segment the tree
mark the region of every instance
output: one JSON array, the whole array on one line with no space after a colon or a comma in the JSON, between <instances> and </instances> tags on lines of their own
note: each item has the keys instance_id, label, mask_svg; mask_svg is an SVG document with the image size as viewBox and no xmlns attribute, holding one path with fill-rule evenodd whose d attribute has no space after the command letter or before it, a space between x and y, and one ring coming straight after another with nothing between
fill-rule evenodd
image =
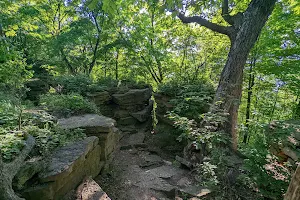
<instances>
[{"instance_id":1,"label":"tree","mask_svg":"<svg viewBox=\"0 0 300 200\"><path fill-rule=\"evenodd\" d=\"M228 54L226 63L221 74L216 94L214 100L214 104L211 109L212 113L220 109L229 114L227 120L222 128L227 133L231 135L232 141L232 146L233 150L237 150L237 124L238 110L241 98L242 91L243 71L247 58L269 16L272 12L275 6L276 0L252 0L244 12L239 12L230 16L228 0L224 0L222 7L222 17L230 26L225 26L215 23L209 21L203 17L199 16L186 16L181 11L178 15L179 19L184 23L196 23L206 27L216 32L227 35L231 42L230 50Z\"/></svg>"},{"instance_id":2,"label":"tree","mask_svg":"<svg viewBox=\"0 0 300 200\"><path fill-rule=\"evenodd\" d=\"M12 182L14 177L18 172L23 165L26 158L35 145L35 138L30 135L29 135L25 146L19 155L12 161L8 163L4 163L2 160L2 156L0 151L0 199L15 200L19 200L24 199L19 197L14 193L14 191L12 187Z\"/></svg>"}]
</instances>

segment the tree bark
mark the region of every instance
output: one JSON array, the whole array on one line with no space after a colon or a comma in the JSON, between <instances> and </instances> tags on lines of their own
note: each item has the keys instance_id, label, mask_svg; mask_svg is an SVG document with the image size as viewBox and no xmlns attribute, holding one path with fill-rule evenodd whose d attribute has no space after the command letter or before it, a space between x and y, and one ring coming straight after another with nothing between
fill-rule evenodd
<instances>
[{"instance_id":1,"label":"tree bark","mask_svg":"<svg viewBox=\"0 0 300 200\"><path fill-rule=\"evenodd\" d=\"M7 200L23 200L23 199L17 196L14 191L12 187L12 181L14 177L22 166L27 156L35 145L35 139L31 136L29 136L26 142L26 145L21 152L19 156L9 163L4 163L2 160L1 151L0 154L0 199Z\"/></svg>"},{"instance_id":2,"label":"tree bark","mask_svg":"<svg viewBox=\"0 0 300 200\"><path fill-rule=\"evenodd\" d=\"M269 16L273 11L276 0L252 0L247 9L243 15L243 20L240 26L234 29L238 28L235 35L230 35L231 42L231 46L225 66L222 72L216 94L214 99L214 103L221 101L221 104L215 104L211 107L213 112L220 109L229 114L228 118L223 127L226 133L230 134L232 141L232 146L233 150L237 150L237 127L238 111L242 93L243 70L248 56L258 37Z\"/></svg>"},{"instance_id":3,"label":"tree bark","mask_svg":"<svg viewBox=\"0 0 300 200\"><path fill-rule=\"evenodd\" d=\"M247 129L246 133L245 134L243 139L243 143L247 144L247 140L249 136L248 131L249 133L249 124L251 108L252 92L253 94L252 90L254 85L254 79L255 77L253 73L253 69L255 65L256 61L256 60L254 57L252 61L251 61L249 73L248 83L247 100L246 114L245 125Z\"/></svg>"},{"instance_id":4,"label":"tree bark","mask_svg":"<svg viewBox=\"0 0 300 200\"><path fill-rule=\"evenodd\" d=\"M116 58L115 65L115 79L118 80L118 62L119 54L119 50L117 50Z\"/></svg>"},{"instance_id":5,"label":"tree bark","mask_svg":"<svg viewBox=\"0 0 300 200\"><path fill-rule=\"evenodd\" d=\"M287 191L284 197L284 200L299 200L300 198L300 165L298 165L297 169L294 174L291 181Z\"/></svg>"},{"instance_id":6,"label":"tree bark","mask_svg":"<svg viewBox=\"0 0 300 200\"><path fill-rule=\"evenodd\" d=\"M228 35L231 41L231 45L227 60L220 77L219 83L214 100L214 104L211 108L211 112L216 113L222 111L229 114L226 121L221 128L225 133L229 134L232 139L232 149L236 151L237 149L237 128L238 110L241 98L242 92L243 70L248 56L251 49L254 45L261 31L273 9L277 0L252 0L244 13L239 13L231 17L227 12L227 8L223 9L223 13L226 18L223 18L232 26L223 26L210 22L200 16L185 17L181 12L178 16L183 23L197 23L210 29L216 32ZM228 5L228 1L224 1L223 7Z\"/></svg>"}]
</instances>

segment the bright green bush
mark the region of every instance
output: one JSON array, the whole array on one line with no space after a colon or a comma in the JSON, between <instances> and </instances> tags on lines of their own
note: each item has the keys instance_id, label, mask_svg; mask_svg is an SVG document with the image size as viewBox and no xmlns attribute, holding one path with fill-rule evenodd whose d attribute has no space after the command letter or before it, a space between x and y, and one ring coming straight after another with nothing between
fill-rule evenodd
<instances>
[{"instance_id":1,"label":"bright green bush","mask_svg":"<svg viewBox=\"0 0 300 200\"><path fill-rule=\"evenodd\" d=\"M63 116L67 116L80 114L89 113L99 113L99 112L95 104L89 101L79 94L73 93L71 94L52 94L42 95L40 98L40 105L43 106L54 115Z\"/></svg>"},{"instance_id":2,"label":"bright green bush","mask_svg":"<svg viewBox=\"0 0 300 200\"><path fill-rule=\"evenodd\" d=\"M85 137L85 135L82 130L78 129L72 130L63 130L57 127L56 122L56 118L44 111L29 110L31 111L25 110L17 114L16 119L11 122L0 125L0 149L2 157L5 162L8 162L15 158L20 152L24 146L26 137L28 134L32 135L35 139L36 143L34 149L30 154L37 155L46 155L50 153L58 146L62 146L68 143L81 139Z\"/></svg>"},{"instance_id":3,"label":"bright green bush","mask_svg":"<svg viewBox=\"0 0 300 200\"><path fill-rule=\"evenodd\" d=\"M8 161L12 159L19 154L21 150L24 146L25 142L23 133L19 131L10 131L6 129L0 127L0 145L1 155L4 161Z\"/></svg>"},{"instance_id":4,"label":"bright green bush","mask_svg":"<svg viewBox=\"0 0 300 200\"><path fill-rule=\"evenodd\" d=\"M213 99L214 92L214 88L209 84L202 82L195 82L191 84L187 84L176 82L169 82L159 87L158 92L171 97L170 103L173 105L173 110L171 111L183 117L187 117L189 119L193 119L199 121L200 114L207 112Z\"/></svg>"},{"instance_id":5,"label":"bright green bush","mask_svg":"<svg viewBox=\"0 0 300 200\"><path fill-rule=\"evenodd\" d=\"M244 167L247 172L248 173L241 177L243 181L247 180L247 184L253 188L257 188L263 196L273 199L282 199L283 195L286 191L291 177L291 171L294 171L293 166L289 162L285 162L280 158L270 152L270 148L277 147L288 146L293 149L293 148L298 152L296 145L288 141L293 141L293 137L292 134L300 130L300 126L295 123L278 121L270 124L260 124L256 122L250 122L250 129L256 130L255 135L251 135L249 144L240 144L240 150L246 157Z\"/></svg>"},{"instance_id":6,"label":"bright green bush","mask_svg":"<svg viewBox=\"0 0 300 200\"><path fill-rule=\"evenodd\" d=\"M18 125L19 121L20 114L23 107L22 105L21 107L21 100L11 94L6 92L0 91L0 126L3 127L12 127Z\"/></svg>"},{"instance_id":7,"label":"bright green bush","mask_svg":"<svg viewBox=\"0 0 300 200\"><path fill-rule=\"evenodd\" d=\"M67 130L61 129L56 126L52 128L40 128L36 126L26 126L28 127L24 127L24 131L29 134L35 137L36 142L35 147L37 152L34 152L40 155L47 155L57 147L65 145L71 142L73 142L82 139L86 137L86 135L84 134L82 129Z\"/></svg>"},{"instance_id":8,"label":"bright green bush","mask_svg":"<svg viewBox=\"0 0 300 200\"><path fill-rule=\"evenodd\" d=\"M78 75L74 76L70 75L59 76L54 78L53 86L54 84L55 88L58 88L58 93L64 94L77 93L83 95L87 92L90 86L91 84L92 86L92 80L86 75L81 74L83 75Z\"/></svg>"}]
</instances>

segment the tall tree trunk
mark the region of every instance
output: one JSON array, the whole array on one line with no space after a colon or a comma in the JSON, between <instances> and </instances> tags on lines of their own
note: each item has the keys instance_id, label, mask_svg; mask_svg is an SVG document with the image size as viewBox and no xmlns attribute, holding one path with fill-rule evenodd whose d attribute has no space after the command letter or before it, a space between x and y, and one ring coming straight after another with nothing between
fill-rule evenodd
<instances>
[{"instance_id":1,"label":"tall tree trunk","mask_svg":"<svg viewBox=\"0 0 300 200\"><path fill-rule=\"evenodd\" d=\"M184 13L179 13L178 16L183 23L197 23L219 33L227 35L230 39L231 45L227 60L220 77L219 83L215 97L213 106L211 108L211 113L217 113L221 111L229 114L226 122L220 128L230 135L232 139L232 144L231 146L233 150L237 150L237 126L238 110L242 93L243 69L250 51L254 45L261 31L273 9L277 0L252 0L245 12L241 13L240 12L232 16L229 13L228 0L224 0L222 8L222 16L227 23L232 26L224 26L211 22L200 16L185 17Z\"/></svg>"},{"instance_id":2,"label":"tall tree trunk","mask_svg":"<svg viewBox=\"0 0 300 200\"><path fill-rule=\"evenodd\" d=\"M0 151L0 199L3 200L24 200L24 199L17 196L14 191L12 187L12 181L14 177L23 165L26 158L35 145L35 139L31 136L29 135L25 146L20 153L14 160L9 163L4 163L2 160L2 156Z\"/></svg>"},{"instance_id":3,"label":"tall tree trunk","mask_svg":"<svg viewBox=\"0 0 300 200\"><path fill-rule=\"evenodd\" d=\"M248 134L249 130L249 123L250 117L251 107L252 91L254 84L254 79L255 77L253 73L253 67L255 66L256 60L254 57L252 61L251 61L249 73L248 83L247 100L246 114L245 125L247 129L246 133L245 134L243 139L243 143L247 143Z\"/></svg>"},{"instance_id":4,"label":"tall tree trunk","mask_svg":"<svg viewBox=\"0 0 300 200\"><path fill-rule=\"evenodd\" d=\"M118 80L118 62L119 54L119 50L117 50L116 58L115 67L115 79Z\"/></svg>"},{"instance_id":5,"label":"tall tree trunk","mask_svg":"<svg viewBox=\"0 0 300 200\"><path fill-rule=\"evenodd\" d=\"M243 71L247 58L251 49L254 45L262 29L274 7L276 0L253 0L247 9L244 13L242 23L234 36L230 36L231 42L231 46L225 66L222 72L216 94L214 100L214 106L212 106L212 112L216 112L220 109L229 114L227 120L222 127L226 133L230 134L232 141L232 146L233 150L237 150L237 127L238 111L242 93ZM221 102L220 104L216 104L216 102Z\"/></svg>"},{"instance_id":6,"label":"tall tree trunk","mask_svg":"<svg viewBox=\"0 0 300 200\"><path fill-rule=\"evenodd\" d=\"M300 198L300 166L299 164L293 176L287 191L284 197L284 200L299 200Z\"/></svg>"}]
</instances>

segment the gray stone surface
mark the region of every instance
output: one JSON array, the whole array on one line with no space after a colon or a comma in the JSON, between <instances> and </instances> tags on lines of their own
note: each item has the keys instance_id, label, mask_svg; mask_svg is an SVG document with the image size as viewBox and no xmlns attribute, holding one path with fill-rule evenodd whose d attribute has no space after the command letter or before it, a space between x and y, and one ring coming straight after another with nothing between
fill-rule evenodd
<instances>
[{"instance_id":1,"label":"gray stone surface","mask_svg":"<svg viewBox=\"0 0 300 200\"><path fill-rule=\"evenodd\" d=\"M185 171L173 166L165 165L163 166L162 166L152 169L145 171L148 173L158 177L167 179L171 178L176 175L179 176L185 173Z\"/></svg>"},{"instance_id":2,"label":"gray stone surface","mask_svg":"<svg viewBox=\"0 0 300 200\"><path fill-rule=\"evenodd\" d=\"M69 118L59 119L58 122L59 126L64 129L71 129L80 128L85 129L86 134L95 134L103 132L110 132L115 125L117 123L113 119L95 114L85 114L87 115L78 116L74 116Z\"/></svg>"},{"instance_id":3,"label":"gray stone surface","mask_svg":"<svg viewBox=\"0 0 300 200\"><path fill-rule=\"evenodd\" d=\"M41 157L33 157L25 162L25 163L17 174L14 178L13 183L14 187L15 187L19 190L23 189L26 185L25 185L27 181L31 179L32 177L40 172L44 169L44 164L45 164Z\"/></svg>"},{"instance_id":4,"label":"gray stone surface","mask_svg":"<svg viewBox=\"0 0 300 200\"><path fill-rule=\"evenodd\" d=\"M101 164L100 159L101 149L98 143L99 139L94 136L85 139L63 147L56 150L50 158L49 162L46 167L43 173L39 173L39 181L43 184L26 189L23 193L24 197L28 200L53 200L60 199L66 194L73 189L87 176L94 177L98 175L101 169Z\"/></svg>"},{"instance_id":5,"label":"gray stone surface","mask_svg":"<svg viewBox=\"0 0 300 200\"><path fill-rule=\"evenodd\" d=\"M153 101L151 100L148 106L146 106L142 111L134 112L136 113L131 113L131 116L138 120L140 122L145 122L151 117L151 113L153 109Z\"/></svg>"},{"instance_id":6,"label":"gray stone surface","mask_svg":"<svg viewBox=\"0 0 300 200\"><path fill-rule=\"evenodd\" d=\"M137 120L131 116L127 117L121 118L118 120L118 124L121 125L125 126L132 125L136 124Z\"/></svg>"},{"instance_id":7,"label":"gray stone surface","mask_svg":"<svg viewBox=\"0 0 300 200\"><path fill-rule=\"evenodd\" d=\"M79 161L79 158L84 158L90 151L94 149L96 145L98 145L99 140L97 137L93 136L89 137L82 141L79 141L70 145L65 146L59 149L54 152L46 169L43 173L40 174L41 180L44 182L54 181L65 174L69 174L72 170L77 161Z\"/></svg>"},{"instance_id":8,"label":"gray stone surface","mask_svg":"<svg viewBox=\"0 0 300 200\"><path fill-rule=\"evenodd\" d=\"M189 186L185 188L181 189L180 190L180 191L185 193L191 196L198 197L202 197L207 195L211 193L211 190L208 189L200 186L195 186L196 185L192 186Z\"/></svg>"},{"instance_id":9,"label":"gray stone surface","mask_svg":"<svg viewBox=\"0 0 300 200\"><path fill-rule=\"evenodd\" d=\"M89 178L88 178L77 188L76 193L76 200L111 200L108 196L102 189L93 179Z\"/></svg>"},{"instance_id":10,"label":"gray stone surface","mask_svg":"<svg viewBox=\"0 0 300 200\"><path fill-rule=\"evenodd\" d=\"M90 100L91 99L96 105L100 106L109 102L112 98L108 92L106 91L104 91L102 92L88 93L87 96Z\"/></svg>"},{"instance_id":11,"label":"gray stone surface","mask_svg":"<svg viewBox=\"0 0 300 200\"><path fill-rule=\"evenodd\" d=\"M151 98L152 92L150 88L145 88L147 89L133 89L123 94L114 94L113 96L113 100L116 104L120 105L137 104L141 104L145 103Z\"/></svg>"},{"instance_id":12,"label":"gray stone surface","mask_svg":"<svg viewBox=\"0 0 300 200\"><path fill-rule=\"evenodd\" d=\"M282 150L284 154L288 156L294 160L294 161L298 161L300 156L300 154L296 151L295 151L292 149L288 147L284 147Z\"/></svg>"}]
</instances>

